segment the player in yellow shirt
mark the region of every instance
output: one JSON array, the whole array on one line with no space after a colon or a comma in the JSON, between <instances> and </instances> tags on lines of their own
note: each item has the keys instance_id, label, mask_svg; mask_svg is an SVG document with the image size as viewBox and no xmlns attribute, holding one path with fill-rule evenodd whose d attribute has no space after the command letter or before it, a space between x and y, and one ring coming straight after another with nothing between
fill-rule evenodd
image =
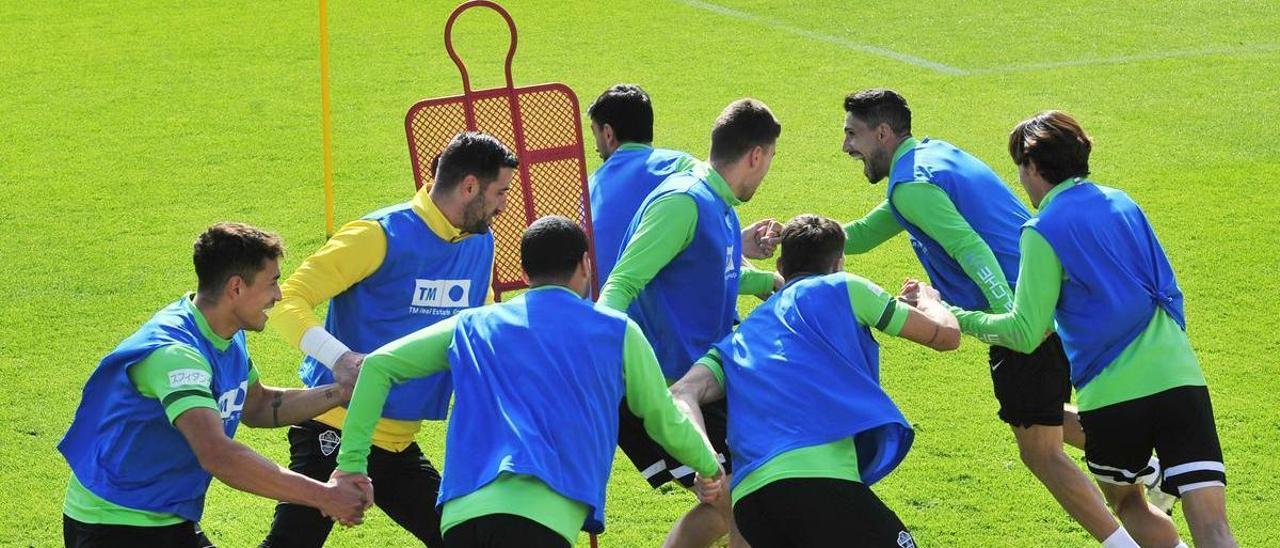
<instances>
[{"instance_id":1,"label":"player in yellow shirt","mask_svg":"<svg viewBox=\"0 0 1280 548\"><path fill-rule=\"evenodd\" d=\"M450 317L462 310L492 302L491 279L495 242L488 223L503 210L517 160L511 151L490 135L466 132L455 137L439 156L434 185L420 189L409 202L379 210L348 224L303 263L283 285L281 302L276 306L270 323L284 338L306 354L299 372L306 385L331 382L352 386L365 354L387 343ZM374 501L386 514L428 546L441 546L439 515L434 508L440 476L413 439L423 420L442 420L446 417L453 380L447 372L401 384L391 391L372 436L373 447L368 460L368 476L377 484ZM325 482L335 469L346 409L338 408L290 430L290 469ZM321 547L333 523L312 508L281 502L263 547ZM314 313L314 308L327 300L329 312L323 325Z\"/></svg>"}]
</instances>

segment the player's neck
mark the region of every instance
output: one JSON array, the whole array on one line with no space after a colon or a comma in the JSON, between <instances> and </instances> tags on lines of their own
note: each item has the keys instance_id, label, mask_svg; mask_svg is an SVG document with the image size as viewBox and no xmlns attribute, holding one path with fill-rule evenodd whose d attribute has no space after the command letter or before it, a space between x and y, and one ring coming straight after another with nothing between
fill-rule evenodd
<instances>
[{"instance_id":1,"label":"player's neck","mask_svg":"<svg viewBox=\"0 0 1280 548\"><path fill-rule=\"evenodd\" d=\"M434 190L428 196L428 198L454 228L461 231L464 224L465 210L465 204L442 193L437 194Z\"/></svg>"},{"instance_id":2,"label":"player's neck","mask_svg":"<svg viewBox=\"0 0 1280 548\"><path fill-rule=\"evenodd\" d=\"M229 306L223 306L222 302L214 300L197 292L193 298L193 304L203 317L214 334L223 339L229 339L242 328Z\"/></svg>"},{"instance_id":3,"label":"player's neck","mask_svg":"<svg viewBox=\"0 0 1280 548\"><path fill-rule=\"evenodd\" d=\"M709 162L712 168L725 182L734 196L741 201L746 192L746 176L744 162L738 161L729 163L713 160Z\"/></svg>"}]
</instances>

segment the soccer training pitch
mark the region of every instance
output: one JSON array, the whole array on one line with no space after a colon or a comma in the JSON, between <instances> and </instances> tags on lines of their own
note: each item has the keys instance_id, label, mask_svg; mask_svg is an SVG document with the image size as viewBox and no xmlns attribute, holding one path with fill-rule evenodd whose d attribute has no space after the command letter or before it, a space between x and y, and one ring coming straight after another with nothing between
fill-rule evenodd
<instances>
[{"instance_id":1,"label":"soccer training pitch","mask_svg":"<svg viewBox=\"0 0 1280 548\"><path fill-rule=\"evenodd\" d=\"M1280 7L1275 0L1087 2L772 2L761 0L665 0L622 2L520 0L506 3L520 30L515 84L564 81L586 104L612 83L637 82L653 96L656 145L706 156L710 124L728 101L748 95L768 103L784 126L772 170L755 198L738 209L743 222L812 212L851 221L885 198L883 185L868 186L860 165L841 151L844 94L868 87L894 87L911 102L916 135L947 139L985 160L1025 199L1005 146L1013 124L1047 107L1076 115L1095 139L1091 178L1127 191L1147 211L1186 294L1188 330L1211 390L1228 476L1228 517L1242 546L1280 546L1280 334L1280 235L1280 143ZM0 9L0 391L0 546L61 546L61 506L69 469L54 447L69 425L85 379L100 358L165 303L194 288L190 243L215 220L239 220L279 232L286 244L285 276L324 241L317 6L315 2L2 2ZM996 418L984 344L966 336L959 352L941 354L881 336L883 384L916 428L916 444L902 465L875 489L924 546L1095 546L1021 463L1010 430ZM336 212L338 224L409 197L413 189L403 125L405 111L415 99L460 93L457 71L443 50L442 28L454 1L332 2L329 8ZM603 547L655 547L695 498L673 486L654 492L619 453L610 485ZM270 525L274 503L213 483L202 525L220 547L256 546ZM479 9L460 20L454 36L477 87L498 86L508 38L496 15ZM903 235L870 253L848 258L847 269L890 289L924 273ZM248 342L265 384L296 387L300 354L268 330ZM358 529L335 529L329 546L408 546L414 539L375 509ZM236 438L279 463L287 463L286 431L242 428ZM441 466L443 423L429 423L417 438L435 465ZM588 170L599 166L587 134ZM1190 539L1180 510L1175 516L1182 538ZM744 315L758 301L742 299Z\"/></svg>"}]
</instances>

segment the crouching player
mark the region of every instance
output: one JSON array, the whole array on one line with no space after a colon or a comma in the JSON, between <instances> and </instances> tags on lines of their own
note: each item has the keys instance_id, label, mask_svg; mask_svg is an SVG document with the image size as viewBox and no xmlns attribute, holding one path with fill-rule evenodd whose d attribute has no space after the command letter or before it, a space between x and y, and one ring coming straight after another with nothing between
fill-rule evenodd
<instances>
[{"instance_id":1,"label":"crouching player","mask_svg":"<svg viewBox=\"0 0 1280 548\"><path fill-rule=\"evenodd\" d=\"M952 315L937 299L921 298L915 306L897 300L866 279L843 272L844 230L834 220L803 214L783 226L778 267L787 282L780 291L756 308L735 331L715 346L671 389L678 402L701 424L700 405L725 398L729 409L728 442L733 455L732 501L734 517L746 541L754 548L828 546L914 546L906 526L868 488L900 464L913 440L913 430L880 385L878 347L870 328L942 351L958 348L960 332Z\"/></svg>"},{"instance_id":2,"label":"crouching player","mask_svg":"<svg viewBox=\"0 0 1280 548\"><path fill-rule=\"evenodd\" d=\"M102 359L88 380L72 424L58 447L72 469L63 507L64 545L75 548L153 546L199 548L209 543L197 526L212 476L232 487L276 500L312 506L347 525L358 523L372 499L368 482L350 478L337 482L321 483L278 466L232 439L240 423L253 427L278 427L307 420L340 404L348 395L333 383L300 391L263 387L246 349L244 330L262 331L267 319L265 311L280 299L278 262L284 251L278 237L239 223L220 223L211 227L194 242L194 261L199 289L167 306Z\"/></svg>"}]
</instances>

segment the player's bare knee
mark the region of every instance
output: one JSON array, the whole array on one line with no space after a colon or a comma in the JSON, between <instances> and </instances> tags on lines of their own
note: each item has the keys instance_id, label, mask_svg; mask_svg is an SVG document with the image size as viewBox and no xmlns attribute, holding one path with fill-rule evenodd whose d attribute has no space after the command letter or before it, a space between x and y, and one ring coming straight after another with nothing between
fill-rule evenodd
<instances>
[{"instance_id":1,"label":"player's bare knee","mask_svg":"<svg viewBox=\"0 0 1280 548\"><path fill-rule=\"evenodd\" d=\"M1120 516L1135 510L1147 510L1148 504L1144 495L1142 486L1136 485L1105 485L1102 491L1109 507Z\"/></svg>"}]
</instances>

